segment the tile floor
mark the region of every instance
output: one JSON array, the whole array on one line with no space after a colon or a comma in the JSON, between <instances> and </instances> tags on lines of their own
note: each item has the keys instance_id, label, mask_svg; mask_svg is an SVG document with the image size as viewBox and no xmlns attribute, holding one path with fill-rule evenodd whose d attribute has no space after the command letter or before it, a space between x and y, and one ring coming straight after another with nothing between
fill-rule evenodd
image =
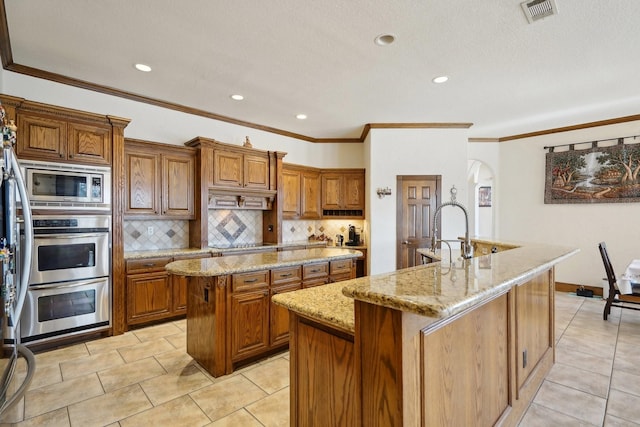
<instances>
[{"instance_id":1,"label":"tile floor","mask_svg":"<svg viewBox=\"0 0 640 427\"><path fill-rule=\"evenodd\" d=\"M289 366L288 353L280 354L221 378L213 378L198 367L185 352L185 321L181 320L129 332L123 335L92 341L38 354L36 374L23 402L0 420L0 426L107 426L111 427L148 426L289 426ZM556 363L544 382L519 426L640 426L640 363L637 349L640 345L640 312L614 308L608 321L602 321L603 301L558 292L556 299Z\"/></svg>"}]
</instances>

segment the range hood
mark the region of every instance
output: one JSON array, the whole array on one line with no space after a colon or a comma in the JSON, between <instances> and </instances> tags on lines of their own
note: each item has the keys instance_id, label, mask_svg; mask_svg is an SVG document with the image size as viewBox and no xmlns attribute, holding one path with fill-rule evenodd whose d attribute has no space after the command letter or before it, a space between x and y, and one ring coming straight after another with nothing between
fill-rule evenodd
<instances>
[{"instance_id":1,"label":"range hood","mask_svg":"<svg viewBox=\"0 0 640 427\"><path fill-rule=\"evenodd\" d=\"M240 189L230 188L229 189L216 187L209 189L208 203L208 209L232 209L255 210L270 210L276 195L276 190L255 189L245 188Z\"/></svg>"}]
</instances>

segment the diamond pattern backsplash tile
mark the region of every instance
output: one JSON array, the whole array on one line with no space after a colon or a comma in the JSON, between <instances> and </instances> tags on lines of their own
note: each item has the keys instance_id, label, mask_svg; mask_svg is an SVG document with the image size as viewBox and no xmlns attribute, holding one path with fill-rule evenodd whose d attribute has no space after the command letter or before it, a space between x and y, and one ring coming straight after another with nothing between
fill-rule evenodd
<instances>
[{"instance_id":1,"label":"diamond pattern backsplash tile","mask_svg":"<svg viewBox=\"0 0 640 427\"><path fill-rule=\"evenodd\" d=\"M137 251L161 249L180 249L189 247L189 225L187 220L129 220L124 222L124 251ZM153 233L150 235L148 232L151 227Z\"/></svg>"},{"instance_id":2,"label":"diamond pattern backsplash tile","mask_svg":"<svg viewBox=\"0 0 640 427\"><path fill-rule=\"evenodd\" d=\"M220 247L224 247L240 245L259 245L263 243L263 236L262 232L263 222L263 216L262 211L252 210L224 210L210 209L208 216L208 222L209 234L208 236L209 246Z\"/></svg>"},{"instance_id":3,"label":"diamond pattern backsplash tile","mask_svg":"<svg viewBox=\"0 0 640 427\"><path fill-rule=\"evenodd\" d=\"M361 231L364 225L364 220L353 220L297 220L283 221L282 226L283 232L282 234L284 243L307 241L310 236L323 237L331 239L329 243L331 246L335 240L335 236L339 234L343 235L345 243L348 239L348 229L349 225L354 225L361 234L361 240L363 245L367 244Z\"/></svg>"}]
</instances>

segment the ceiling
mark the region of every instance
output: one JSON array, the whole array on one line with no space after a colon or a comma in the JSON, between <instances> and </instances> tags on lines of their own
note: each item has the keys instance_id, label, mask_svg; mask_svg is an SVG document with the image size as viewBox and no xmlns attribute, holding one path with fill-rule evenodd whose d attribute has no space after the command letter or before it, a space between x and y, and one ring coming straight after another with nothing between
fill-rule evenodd
<instances>
[{"instance_id":1,"label":"ceiling","mask_svg":"<svg viewBox=\"0 0 640 427\"><path fill-rule=\"evenodd\" d=\"M594 2L581 0L556 0L558 13L529 25L518 0L482 1L390 0L278 0L264 1L232 0L121 0L99 1L73 0L4 0L7 28L1 33L11 44L0 42L4 68L169 107L316 141L361 140L366 124L474 123L468 134L477 138L495 138L640 113L640 34L637 23L640 16L640 0ZM379 47L373 39L380 34L393 34L395 43ZM142 62L154 68L149 74L137 71L133 65ZM444 74L450 78L445 84L434 84L431 79ZM232 101L231 94L243 94L244 101ZM307 120L295 119L297 113L307 114Z\"/></svg>"}]
</instances>

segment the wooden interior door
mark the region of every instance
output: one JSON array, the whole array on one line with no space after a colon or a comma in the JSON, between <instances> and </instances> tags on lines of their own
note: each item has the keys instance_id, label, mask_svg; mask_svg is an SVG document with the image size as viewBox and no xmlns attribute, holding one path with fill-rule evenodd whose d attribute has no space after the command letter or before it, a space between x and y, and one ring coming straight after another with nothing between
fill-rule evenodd
<instances>
[{"instance_id":1,"label":"wooden interior door","mask_svg":"<svg viewBox=\"0 0 640 427\"><path fill-rule=\"evenodd\" d=\"M415 266L421 263L421 257L417 254L416 249L430 247L432 220L440 199L440 176L398 176L397 229L397 269ZM440 224L436 225L440 228Z\"/></svg>"}]
</instances>

